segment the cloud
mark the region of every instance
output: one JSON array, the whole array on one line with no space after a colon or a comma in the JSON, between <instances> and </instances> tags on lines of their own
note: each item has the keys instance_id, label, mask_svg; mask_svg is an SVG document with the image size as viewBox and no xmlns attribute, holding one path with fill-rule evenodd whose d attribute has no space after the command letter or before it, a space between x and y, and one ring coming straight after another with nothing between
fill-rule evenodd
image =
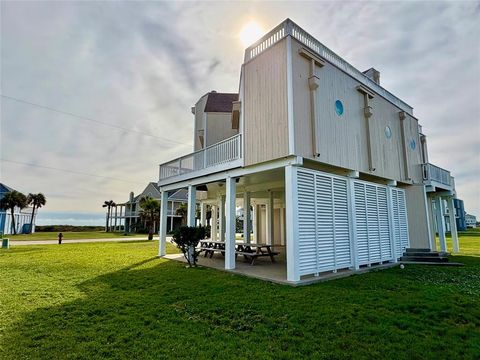
<instances>
[{"instance_id":1,"label":"cloud","mask_svg":"<svg viewBox=\"0 0 480 360\"><path fill-rule=\"evenodd\" d=\"M230 92L237 90L243 53L237 34L244 23L254 18L268 30L289 17L360 70L373 66L381 71L381 83L390 91L412 105L428 138L430 161L451 171L455 177L459 196L464 199L467 210L480 215L480 144L480 56L478 52L480 5L475 2L344 2L313 2L302 5L284 2L238 2L225 4L220 2L170 3L160 2L1 2L1 53L2 93L69 112L171 140L167 141L86 122L36 107L1 99L1 156L14 160L97 174L117 179L110 180L8 163L0 163L1 181L26 192L41 191L51 198L47 206L50 211L102 211L101 204L105 199L124 200L132 189L139 193L148 182L158 179L158 164L191 151L193 121L190 108L202 94L213 89Z\"/></svg>"}]
</instances>

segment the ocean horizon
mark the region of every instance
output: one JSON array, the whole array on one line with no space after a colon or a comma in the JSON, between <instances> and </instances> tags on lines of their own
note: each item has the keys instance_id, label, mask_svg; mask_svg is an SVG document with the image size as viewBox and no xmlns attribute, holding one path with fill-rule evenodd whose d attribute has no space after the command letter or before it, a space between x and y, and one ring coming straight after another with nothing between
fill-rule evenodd
<instances>
[{"instance_id":1,"label":"ocean horizon","mask_svg":"<svg viewBox=\"0 0 480 360\"><path fill-rule=\"evenodd\" d=\"M56 212L42 211L41 208L36 217L36 225L63 225L86 226L105 226L105 213L85 212Z\"/></svg>"}]
</instances>

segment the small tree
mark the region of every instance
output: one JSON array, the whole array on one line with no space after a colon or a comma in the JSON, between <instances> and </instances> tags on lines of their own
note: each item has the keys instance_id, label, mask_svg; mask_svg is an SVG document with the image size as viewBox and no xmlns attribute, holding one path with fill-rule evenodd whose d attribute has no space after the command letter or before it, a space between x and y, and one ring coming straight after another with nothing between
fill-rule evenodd
<instances>
[{"instance_id":1,"label":"small tree","mask_svg":"<svg viewBox=\"0 0 480 360\"><path fill-rule=\"evenodd\" d=\"M205 239L206 228L202 226L196 227L182 226L175 230L173 235L172 240L176 245L182 252L190 267L195 267L197 263L198 256L200 252L195 250L201 240Z\"/></svg>"},{"instance_id":2,"label":"small tree","mask_svg":"<svg viewBox=\"0 0 480 360\"><path fill-rule=\"evenodd\" d=\"M12 191L5 194L4 196L0 201L0 209L9 210L11 213L13 234L15 235L17 234L15 220L14 211L16 206L21 210L27 206L27 197L23 194L17 191Z\"/></svg>"},{"instance_id":3,"label":"small tree","mask_svg":"<svg viewBox=\"0 0 480 360\"><path fill-rule=\"evenodd\" d=\"M30 224L29 233L32 233L33 229L33 224L35 213L36 210L39 209L46 204L46 200L44 195L41 193L35 194L29 193L27 197L27 203L32 206L32 212Z\"/></svg>"},{"instance_id":4,"label":"small tree","mask_svg":"<svg viewBox=\"0 0 480 360\"><path fill-rule=\"evenodd\" d=\"M188 207L186 203L181 203L178 207L175 214L181 216L181 219L182 225L186 224L187 221Z\"/></svg>"},{"instance_id":5,"label":"small tree","mask_svg":"<svg viewBox=\"0 0 480 360\"><path fill-rule=\"evenodd\" d=\"M149 240L153 240L154 225L160 217L160 203L159 201L148 196L142 198L139 203L141 208L140 214L140 218L145 221L147 225L149 230L148 237Z\"/></svg>"}]
</instances>

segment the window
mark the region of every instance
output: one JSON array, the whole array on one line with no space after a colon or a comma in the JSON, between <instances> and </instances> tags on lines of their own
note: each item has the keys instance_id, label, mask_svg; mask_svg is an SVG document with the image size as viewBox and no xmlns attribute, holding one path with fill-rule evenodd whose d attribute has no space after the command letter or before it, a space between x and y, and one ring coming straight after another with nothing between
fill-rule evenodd
<instances>
[{"instance_id":1,"label":"window","mask_svg":"<svg viewBox=\"0 0 480 360\"><path fill-rule=\"evenodd\" d=\"M415 139L411 139L410 141L410 145L409 143L411 149L414 150L416 149L416 143Z\"/></svg>"},{"instance_id":2,"label":"window","mask_svg":"<svg viewBox=\"0 0 480 360\"><path fill-rule=\"evenodd\" d=\"M392 135L392 133L391 128L387 125L384 130L385 135L387 139L391 139Z\"/></svg>"},{"instance_id":3,"label":"window","mask_svg":"<svg viewBox=\"0 0 480 360\"><path fill-rule=\"evenodd\" d=\"M335 110L337 115L339 116L343 115L344 109L342 102L340 100L336 100L335 103Z\"/></svg>"}]
</instances>

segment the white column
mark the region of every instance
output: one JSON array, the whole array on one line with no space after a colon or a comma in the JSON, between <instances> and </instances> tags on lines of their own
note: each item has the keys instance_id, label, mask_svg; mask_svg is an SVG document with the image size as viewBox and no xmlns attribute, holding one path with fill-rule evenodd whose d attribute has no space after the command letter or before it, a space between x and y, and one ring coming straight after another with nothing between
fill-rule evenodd
<instances>
[{"instance_id":1,"label":"white column","mask_svg":"<svg viewBox=\"0 0 480 360\"><path fill-rule=\"evenodd\" d=\"M284 246L285 244L285 209L283 205L280 209L280 227L281 235L280 233L281 245Z\"/></svg>"},{"instance_id":2,"label":"white column","mask_svg":"<svg viewBox=\"0 0 480 360\"><path fill-rule=\"evenodd\" d=\"M300 280L299 267L299 258L297 237L298 231L298 198L297 175L297 168L293 166L289 165L285 167L285 192L286 214L286 248L287 270L287 280L290 281L295 282Z\"/></svg>"},{"instance_id":3,"label":"white column","mask_svg":"<svg viewBox=\"0 0 480 360\"><path fill-rule=\"evenodd\" d=\"M187 221L187 225L193 228L196 224L195 223L196 201L196 187L189 184L188 189L188 200Z\"/></svg>"},{"instance_id":4,"label":"white column","mask_svg":"<svg viewBox=\"0 0 480 360\"><path fill-rule=\"evenodd\" d=\"M267 244L272 245L273 245L274 241L274 196L273 191L269 191L269 197L268 202L266 208L266 226L267 226L266 230Z\"/></svg>"},{"instance_id":5,"label":"white column","mask_svg":"<svg viewBox=\"0 0 480 360\"><path fill-rule=\"evenodd\" d=\"M439 235L441 252L442 251L447 252L445 233L444 213L443 210L442 198L439 196L435 198L436 211L436 215L437 231Z\"/></svg>"},{"instance_id":6,"label":"white column","mask_svg":"<svg viewBox=\"0 0 480 360\"><path fill-rule=\"evenodd\" d=\"M432 241L431 242L431 250L433 251L437 251L436 234L435 226L436 220L436 213L434 210L434 206L433 208L434 201L431 197L427 197L427 201L430 219L430 229Z\"/></svg>"},{"instance_id":7,"label":"white column","mask_svg":"<svg viewBox=\"0 0 480 360\"><path fill-rule=\"evenodd\" d=\"M243 207L244 209L244 221L243 226L244 242L249 243L251 242L250 236L251 228L251 211L250 196L250 192L245 192L244 195Z\"/></svg>"},{"instance_id":8,"label":"white column","mask_svg":"<svg viewBox=\"0 0 480 360\"><path fill-rule=\"evenodd\" d=\"M174 216L172 215L175 215L174 210L174 203L172 200L170 203L170 231L173 231L174 223Z\"/></svg>"},{"instance_id":9,"label":"white column","mask_svg":"<svg viewBox=\"0 0 480 360\"><path fill-rule=\"evenodd\" d=\"M213 205L211 208L212 213L211 218L211 240L216 242L217 238L218 225L217 218L217 206Z\"/></svg>"},{"instance_id":10,"label":"white column","mask_svg":"<svg viewBox=\"0 0 480 360\"><path fill-rule=\"evenodd\" d=\"M455 212L454 204L454 200L453 197L449 197L447 201L447 203L449 211L450 227L452 242L453 248L453 252L458 254L459 250L459 246L457 230Z\"/></svg>"},{"instance_id":11,"label":"white column","mask_svg":"<svg viewBox=\"0 0 480 360\"><path fill-rule=\"evenodd\" d=\"M220 198L219 211L219 237L220 241L225 241L225 197L223 194Z\"/></svg>"},{"instance_id":12,"label":"white column","mask_svg":"<svg viewBox=\"0 0 480 360\"><path fill-rule=\"evenodd\" d=\"M228 177L226 181L226 200L225 204L226 226L225 249L225 269L235 269L235 252L236 214L236 183L235 178Z\"/></svg>"},{"instance_id":13,"label":"white column","mask_svg":"<svg viewBox=\"0 0 480 360\"><path fill-rule=\"evenodd\" d=\"M258 243L258 215L259 211L258 208L258 204L254 204L253 206L252 223L253 241L254 243Z\"/></svg>"},{"instance_id":14,"label":"white column","mask_svg":"<svg viewBox=\"0 0 480 360\"><path fill-rule=\"evenodd\" d=\"M117 206L115 206L115 214L114 227L114 231L117 231L117 217L118 219L117 214L118 216L117 211Z\"/></svg>"},{"instance_id":15,"label":"white column","mask_svg":"<svg viewBox=\"0 0 480 360\"><path fill-rule=\"evenodd\" d=\"M168 191L162 191L161 194L160 215L159 238L159 257L165 256L166 252L166 244L167 224L168 202Z\"/></svg>"},{"instance_id":16,"label":"white column","mask_svg":"<svg viewBox=\"0 0 480 360\"><path fill-rule=\"evenodd\" d=\"M200 225L202 226L206 226L207 221L206 220L206 205L203 201L200 205L201 214L200 221Z\"/></svg>"}]
</instances>

